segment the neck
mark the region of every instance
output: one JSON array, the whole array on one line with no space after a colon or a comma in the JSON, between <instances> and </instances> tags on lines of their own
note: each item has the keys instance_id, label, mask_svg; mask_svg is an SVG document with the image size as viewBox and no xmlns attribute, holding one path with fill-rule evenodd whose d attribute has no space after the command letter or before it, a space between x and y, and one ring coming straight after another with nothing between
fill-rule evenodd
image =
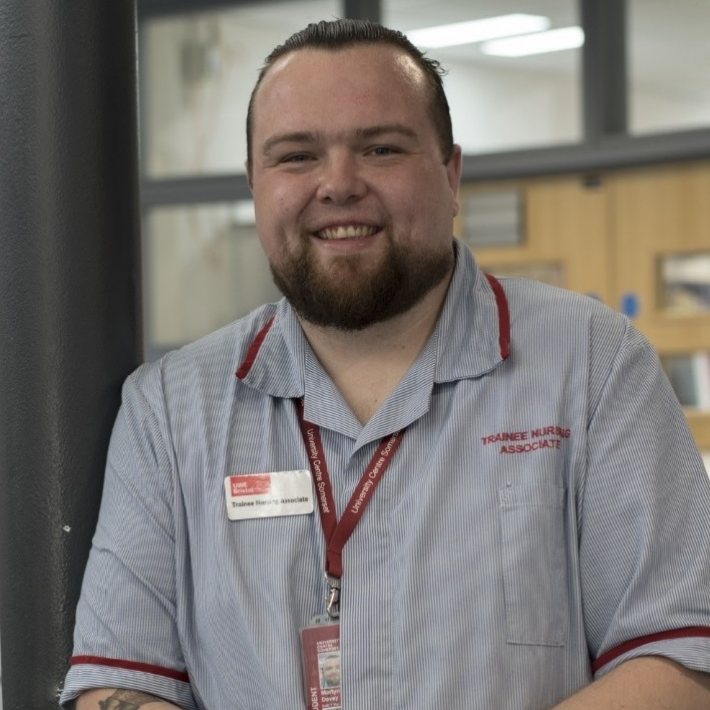
<instances>
[{"instance_id":1,"label":"neck","mask_svg":"<svg viewBox=\"0 0 710 710\"><path fill-rule=\"evenodd\" d=\"M339 330L335 328L317 326L301 319L301 325L311 348L357 418L363 424L368 421L408 370L430 337L436 325L451 278L450 274L410 310L386 321L355 332Z\"/></svg>"}]
</instances>

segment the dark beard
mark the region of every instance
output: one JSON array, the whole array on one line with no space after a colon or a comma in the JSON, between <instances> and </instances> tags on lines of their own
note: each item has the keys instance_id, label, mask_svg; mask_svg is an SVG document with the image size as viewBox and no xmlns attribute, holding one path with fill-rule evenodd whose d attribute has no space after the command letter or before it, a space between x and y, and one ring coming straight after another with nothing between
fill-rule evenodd
<instances>
[{"instance_id":1,"label":"dark beard","mask_svg":"<svg viewBox=\"0 0 710 710\"><path fill-rule=\"evenodd\" d=\"M286 254L277 269L272 262L270 266L275 284L289 301L298 315L313 325L336 328L345 331L358 331L376 323L385 321L410 309L449 274L454 264L453 242L450 248L442 251L411 254L406 247L398 246L387 233L389 249L381 265L373 269L366 265L366 260L360 255L343 255L334 260L333 274L324 271L313 256L306 237L301 241L302 247L295 253Z\"/></svg>"}]
</instances>

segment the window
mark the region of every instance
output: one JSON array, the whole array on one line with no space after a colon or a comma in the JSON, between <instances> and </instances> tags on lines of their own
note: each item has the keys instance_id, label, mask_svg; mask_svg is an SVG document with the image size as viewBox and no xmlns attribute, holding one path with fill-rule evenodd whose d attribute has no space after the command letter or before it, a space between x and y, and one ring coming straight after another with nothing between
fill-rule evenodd
<instances>
[{"instance_id":1,"label":"window","mask_svg":"<svg viewBox=\"0 0 710 710\"><path fill-rule=\"evenodd\" d=\"M629 0L628 43L630 94L630 128L632 133L642 134L663 131L676 131L710 126L710 43L707 36L710 31L710 4L705 0L675 0L671 3L664 0Z\"/></svg>"},{"instance_id":2,"label":"window","mask_svg":"<svg viewBox=\"0 0 710 710\"><path fill-rule=\"evenodd\" d=\"M142 27L141 59L143 83L141 99L145 106L144 127L144 172L151 178L223 174L243 174L246 157L245 120L249 97L264 59L277 44L309 22L340 15L339 0L305 0L307 1L262 3L206 12L175 15L145 20Z\"/></svg>"},{"instance_id":3,"label":"window","mask_svg":"<svg viewBox=\"0 0 710 710\"><path fill-rule=\"evenodd\" d=\"M201 337L246 314L263 303L277 300L280 296L271 279L267 261L254 228L253 203L245 201L236 203L161 208L152 210L147 221L144 270L146 281L145 297L146 319L146 347L149 355L155 355Z\"/></svg>"},{"instance_id":4,"label":"window","mask_svg":"<svg viewBox=\"0 0 710 710\"><path fill-rule=\"evenodd\" d=\"M481 41L448 47L430 48L419 42L413 40L433 58L439 60L448 71L445 86L451 109L455 141L462 145L464 153L485 153L514 149L576 143L582 140L580 71L581 52L579 48L514 57L485 54L491 45ZM577 2L573 0L540 0L524 3L514 0L483 1L464 3L453 0L383 0L383 23L409 33L414 30L454 23L523 14L545 19L549 29L564 29L578 26ZM520 33L530 33L521 28Z\"/></svg>"}]
</instances>

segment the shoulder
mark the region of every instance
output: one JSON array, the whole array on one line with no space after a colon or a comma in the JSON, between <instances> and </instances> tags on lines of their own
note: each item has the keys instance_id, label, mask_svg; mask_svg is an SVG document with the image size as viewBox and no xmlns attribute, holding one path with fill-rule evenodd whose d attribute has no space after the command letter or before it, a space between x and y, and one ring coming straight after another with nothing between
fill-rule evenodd
<instances>
[{"instance_id":1,"label":"shoulder","mask_svg":"<svg viewBox=\"0 0 710 710\"><path fill-rule=\"evenodd\" d=\"M246 316L194 342L168 353L159 360L142 365L130 375L124 386L124 392L139 389L148 396L159 391L166 397L196 387L209 389L211 385L233 380L237 369L257 335L274 316L277 308L276 304L266 304Z\"/></svg>"},{"instance_id":2,"label":"shoulder","mask_svg":"<svg viewBox=\"0 0 710 710\"><path fill-rule=\"evenodd\" d=\"M511 314L520 320L527 319L541 323L546 322L550 324L559 321L568 327L592 322L597 327L623 333L630 323L625 316L602 303L597 298L532 280L519 278L495 277L501 285L506 296Z\"/></svg>"},{"instance_id":3,"label":"shoulder","mask_svg":"<svg viewBox=\"0 0 710 710\"><path fill-rule=\"evenodd\" d=\"M660 364L654 349L645 337L635 328L627 317L591 297L526 279L500 278L499 281L505 293L510 315L511 350L518 362L525 361L534 369L546 371L550 377L557 377L562 380L576 372L574 379L581 385L580 376L585 383L591 407L596 402L614 371L643 369L648 376L660 373Z\"/></svg>"},{"instance_id":4,"label":"shoulder","mask_svg":"<svg viewBox=\"0 0 710 710\"><path fill-rule=\"evenodd\" d=\"M635 332L628 318L592 297L527 279L496 277L503 289L509 310L513 342L517 340L531 341L542 347L564 350L592 349L591 355L596 355L599 348L617 350L631 332Z\"/></svg>"}]
</instances>

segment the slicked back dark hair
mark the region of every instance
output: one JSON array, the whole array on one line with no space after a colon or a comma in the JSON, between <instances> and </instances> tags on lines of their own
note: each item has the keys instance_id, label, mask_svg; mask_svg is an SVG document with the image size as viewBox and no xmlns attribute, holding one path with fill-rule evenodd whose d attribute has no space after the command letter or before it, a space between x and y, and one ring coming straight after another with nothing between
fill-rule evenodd
<instances>
[{"instance_id":1,"label":"slicked back dark hair","mask_svg":"<svg viewBox=\"0 0 710 710\"><path fill-rule=\"evenodd\" d=\"M270 53L259 73L257 81L250 98L247 116L247 153L248 171L251 176L254 101L258 90L265 76L276 61L287 54L306 49L333 51L364 45L388 45L401 50L411 57L424 74L430 93L429 109L438 137L443 160L446 165L451 160L453 149L453 137L449 105L444 91L442 78L446 73L438 61L428 58L399 31L387 28L380 24L363 20L339 19L309 24L306 28L294 34Z\"/></svg>"}]
</instances>

